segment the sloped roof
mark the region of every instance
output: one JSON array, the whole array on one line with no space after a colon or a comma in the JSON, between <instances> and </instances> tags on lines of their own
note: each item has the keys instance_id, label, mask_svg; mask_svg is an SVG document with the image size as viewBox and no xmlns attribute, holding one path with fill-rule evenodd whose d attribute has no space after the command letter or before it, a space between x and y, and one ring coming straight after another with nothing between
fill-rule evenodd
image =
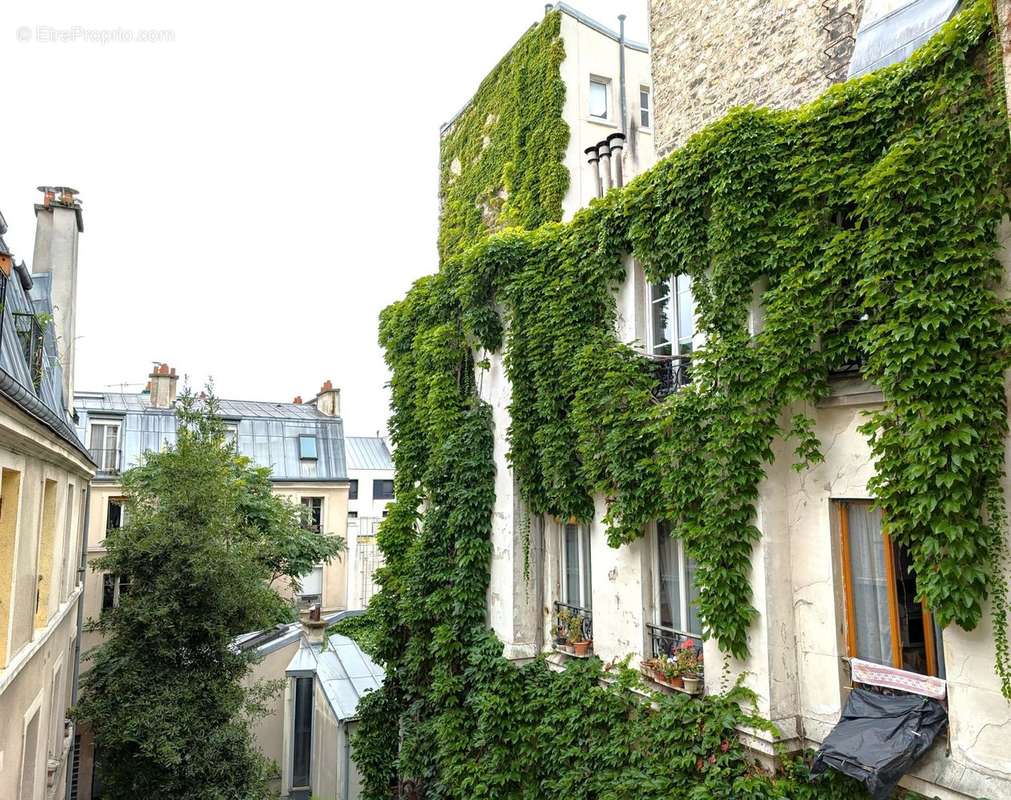
<instances>
[{"instance_id":1,"label":"sloped roof","mask_svg":"<svg viewBox=\"0 0 1011 800\"><path fill-rule=\"evenodd\" d=\"M347 479L342 418L325 415L313 405L222 399L219 403L219 414L237 426L237 450L259 466L269 467L272 471L271 478L276 481L334 481ZM146 451L159 451L165 443L174 444L176 436L176 418L174 409L153 407L148 393L92 392L75 392L75 404L79 417L77 431L82 440L86 439L90 419L115 419L121 422L120 444L123 469L135 466ZM299 436L316 436L318 459L308 462L300 458Z\"/></svg>"},{"instance_id":2,"label":"sloped roof","mask_svg":"<svg viewBox=\"0 0 1011 800\"><path fill-rule=\"evenodd\" d=\"M286 673L312 673L320 685L336 717L341 722L357 717L358 703L365 694L381 687L385 676L384 672L351 638L333 633L326 640L322 647L312 646L303 637L298 650L287 668Z\"/></svg>"},{"instance_id":3,"label":"sloped roof","mask_svg":"<svg viewBox=\"0 0 1011 800\"><path fill-rule=\"evenodd\" d=\"M380 437L345 437L345 448L347 467L349 471L360 470L375 470L392 471L394 467L391 455L384 440Z\"/></svg>"}]
</instances>

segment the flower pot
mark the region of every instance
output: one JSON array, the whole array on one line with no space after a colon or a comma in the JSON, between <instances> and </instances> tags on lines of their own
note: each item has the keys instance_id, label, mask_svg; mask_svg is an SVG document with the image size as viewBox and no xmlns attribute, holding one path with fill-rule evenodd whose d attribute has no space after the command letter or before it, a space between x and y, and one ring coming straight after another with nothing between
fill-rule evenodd
<instances>
[{"instance_id":1,"label":"flower pot","mask_svg":"<svg viewBox=\"0 0 1011 800\"><path fill-rule=\"evenodd\" d=\"M683 677L683 680L684 689L691 694L697 694L701 693L702 687L702 677L697 675L687 675Z\"/></svg>"},{"instance_id":2,"label":"flower pot","mask_svg":"<svg viewBox=\"0 0 1011 800\"><path fill-rule=\"evenodd\" d=\"M681 676L671 677L664 676L663 680L661 682L670 687L678 689L683 688L684 684L684 680Z\"/></svg>"},{"instance_id":3,"label":"flower pot","mask_svg":"<svg viewBox=\"0 0 1011 800\"><path fill-rule=\"evenodd\" d=\"M574 654L578 656L585 656L589 654L590 642L588 641L581 641L573 643Z\"/></svg>"}]
</instances>

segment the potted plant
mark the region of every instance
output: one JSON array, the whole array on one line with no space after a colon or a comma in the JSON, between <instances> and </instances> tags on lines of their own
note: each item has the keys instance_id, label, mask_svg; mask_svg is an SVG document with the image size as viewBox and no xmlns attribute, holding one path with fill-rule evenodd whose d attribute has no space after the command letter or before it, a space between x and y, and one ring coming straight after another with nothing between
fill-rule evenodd
<instances>
[{"instance_id":1,"label":"potted plant","mask_svg":"<svg viewBox=\"0 0 1011 800\"><path fill-rule=\"evenodd\" d=\"M590 642L583 637L583 616L579 614L572 616L568 625L568 642L572 648L575 655L580 656L584 656L588 655Z\"/></svg>"},{"instance_id":2,"label":"potted plant","mask_svg":"<svg viewBox=\"0 0 1011 800\"><path fill-rule=\"evenodd\" d=\"M555 643L557 648L567 652L571 652L571 648L568 642L569 631L572 629L572 613L566 609L562 609L557 616L557 621L552 630L555 637Z\"/></svg>"},{"instance_id":3,"label":"potted plant","mask_svg":"<svg viewBox=\"0 0 1011 800\"><path fill-rule=\"evenodd\" d=\"M642 660L640 663L640 671L646 678L656 681L658 672L658 659L654 658L648 658Z\"/></svg>"},{"instance_id":4,"label":"potted plant","mask_svg":"<svg viewBox=\"0 0 1011 800\"><path fill-rule=\"evenodd\" d=\"M691 694L699 694L702 686L702 654L696 651L694 644L690 641L684 641L673 656L683 680L683 685L686 691Z\"/></svg>"},{"instance_id":5,"label":"potted plant","mask_svg":"<svg viewBox=\"0 0 1011 800\"><path fill-rule=\"evenodd\" d=\"M661 656L661 672L662 678L660 682L672 688L683 688L683 678L677 660L666 656Z\"/></svg>"}]
</instances>

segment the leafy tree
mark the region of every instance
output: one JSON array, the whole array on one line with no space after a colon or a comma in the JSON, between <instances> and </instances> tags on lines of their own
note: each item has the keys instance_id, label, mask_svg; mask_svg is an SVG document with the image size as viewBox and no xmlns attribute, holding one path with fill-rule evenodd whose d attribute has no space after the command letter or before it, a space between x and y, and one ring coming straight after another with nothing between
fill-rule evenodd
<instances>
[{"instance_id":1,"label":"leafy tree","mask_svg":"<svg viewBox=\"0 0 1011 800\"><path fill-rule=\"evenodd\" d=\"M272 766L254 748L250 725L275 687L261 684L249 689L242 684L252 657L231 647L236 635L292 618L292 607L270 585L282 576L292 583L313 564L338 557L344 540L305 529L304 509L272 494L268 470L258 469L226 442L214 398L196 398L188 391L179 399L177 444L171 450L148 454L141 465L125 473L126 525L105 538L107 554L97 560L96 569L122 576L131 586L118 605L89 626L107 635L104 643L90 653L91 668L82 680L82 699L74 714L94 727L106 797L123 800L148 797L202 800L249 800L264 797Z\"/></svg>"}]
</instances>

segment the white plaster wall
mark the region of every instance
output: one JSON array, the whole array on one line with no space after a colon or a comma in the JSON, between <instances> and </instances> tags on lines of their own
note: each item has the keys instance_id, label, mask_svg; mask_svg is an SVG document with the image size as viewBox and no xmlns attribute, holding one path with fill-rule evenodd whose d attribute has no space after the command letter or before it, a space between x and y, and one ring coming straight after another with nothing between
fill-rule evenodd
<instances>
[{"instance_id":1,"label":"white plaster wall","mask_svg":"<svg viewBox=\"0 0 1011 800\"><path fill-rule=\"evenodd\" d=\"M586 26L567 14L561 13L561 34L565 49L565 58L561 66L561 75L566 87L563 116L570 129L570 138L564 161L570 175L570 186L563 203L563 217L567 220L596 196L596 186L584 153L585 148L594 145L611 134L620 131L619 66L619 43ZM649 55L626 47L625 56L627 115L639 125L639 85L651 85ZM622 154L625 183L655 163L652 131L640 129L633 137L633 128L628 128L629 141ZM591 75L611 79L610 111L614 112L611 120L605 121L589 117L589 83ZM607 27L614 27L617 21L601 20Z\"/></svg>"}]
</instances>

